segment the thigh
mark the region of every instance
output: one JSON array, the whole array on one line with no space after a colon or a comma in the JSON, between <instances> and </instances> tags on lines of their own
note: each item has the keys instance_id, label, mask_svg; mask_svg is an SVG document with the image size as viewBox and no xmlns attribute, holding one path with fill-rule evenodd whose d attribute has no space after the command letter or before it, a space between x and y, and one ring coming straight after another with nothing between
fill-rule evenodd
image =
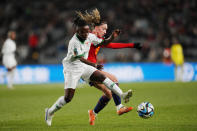
<instances>
[{"instance_id":1,"label":"thigh","mask_svg":"<svg viewBox=\"0 0 197 131\"><path fill-rule=\"evenodd\" d=\"M17 63L14 57L6 56L4 56L3 59L3 64L6 68L10 69L14 67L16 67Z\"/></svg>"},{"instance_id":2,"label":"thigh","mask_svg":"<svg viewBox=\"0 0 197 131\"><path fill-rule=\"evenodd\" d=\"M70 72L64 72L64 75L65 85L64 89L71 89L69 88L73 89L76 89L77 86L79 81L82 74L83 73L76 73L72 72L68 71Z\"/></svg>"},{"instance_id":3,"label":"thigh","mask_svg":"<svg viewBox=\"0 0 197 131\"><path fill-rule=\"evenodd\" d=\"M104 82L103 81L107 78L106 77L100 70L97 70L91 75L89 80L92 82L96 82L100 84Z\"/></svg>"},{"instance_id":4,"label":"thigh","mask_svg":"<svg viewBox=\"0 0 197 131\"><path fill-rule=\"evenodd\" d=\"M91 75L96 71L98 70L94 67L89 65L85 65L85 67L82 75L82 79L86 81L87 83L89 80Z\"/></svg>"}]
</instances>

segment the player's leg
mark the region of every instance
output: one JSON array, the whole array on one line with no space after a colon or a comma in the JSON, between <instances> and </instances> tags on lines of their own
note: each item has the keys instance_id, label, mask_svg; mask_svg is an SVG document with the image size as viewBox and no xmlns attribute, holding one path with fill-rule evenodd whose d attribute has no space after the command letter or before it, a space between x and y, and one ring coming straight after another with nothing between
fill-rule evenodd
<instances>
[{"instance_id":1,"label":"player's leg","mask_svg":"<svg viewBox=\"0 0 197 131\"><path fill-rule=\"evenodd\" d=\"M97 103L97 104L94 109L95 110L93 110L95 114L98 114L108 103L112 97L112 94L110 90L106 88L104 84L96 84L95 82L94 86L99 89L105 94L103 95L102 95Z\"/></svg>"},{"instance_id":2,"label":"player's leg","mask_svg":"<svg viewBox=\"0 0 197 131\"><path fill-rule=\"evenodd\" d=\"M128 102L130 97L132 96L132 91L130 90L125 93L123 93L121 89L112 81L101 72L102 71L96 70L95 73L94 71L90 77L91 82L92 81L99 82L103 83L106 87L116 94L124 99L125 103L126 103Z\"/></svg>"},{"instance_id":3,"label":"player's leg","mask_svg":"<svg viewBox=\"0 0 197 131\"><path fill-rule=\"evenodd\" d=\"M182 64L179 65L180 68L179 81L181 81L182 83L183 79L184 69L184 65Z\"/></svg>"},{"instance_id":4,"label":"player's leg","mask_svg":"<svg viewBox=\"0 0 197 131\"><path fill-rule=\"evenodd\" d=\"M121 115L130 111L134 108L131 107L127 107L123 105L122 106L121 99L119 96L112 92L112 96L115 104L116 106L118 116L119 115ZM104 73L105 75L106 76L115 83L119 86L119 84L117 78L113 75L107 72L102 71L103 75Z\"/></svg>"},{"instance_id":5,"label":"player's leg","mask_svg":"<svg viewBox=\"0 0 197 131\"><path fill-rule=\"evenodd\" d=\"M184 69L183 71L183 65L179 64L178 63L175 67L175 77L176 79L175 80L179 82L183 80L183 73Z\"/></svg>"},{"instance_id":6,"label":"player's leg","mask_svg":"<svg viewBox=\"0 0 197 131\"><path fill-rule=\"evenodd\" d=\"M55 112L56 112L63 107L63 106L71 101L74 95L75 91L76 88L81 75L82 74L77 74L76 72L76 74L72 72L64 72L65 84L65 88L64 86L65 91L65 95L58 98L58 99L50 108L46 108L45 111L45 120L48 126L51 126L52 120L52 118Z\"/></svg>"},{"instance_id":7,"label":"player's leg","mask_svg":"<svg viewBox=\"0 0 197 131\"><path fill-rule=\"evenodd\" d=\"M179 66L175 65L175 73L174 71L175 77L175 81L178 81L178 67Z\"/></svg>"},{"instance_id":8,"label":"player's leg","mask_svg":"<svg viewBox=\"0 0 197 131\"><path fill-rule=\"evenodd\" d=\"M115 104L118 108L124 107L123 106L121 103L121 98L119 96L112 92L112 96ZM115 83L119 86L119 84L117 78L113 75L109 73L102 71L103 74Z\"/></svg>"},{"instance_id":9,"label":"player's leg","mask_svg":"<svg viewBox=\"0 0 197 131\"><path fill-rule=\"evenodd\" d=\"M103 74L101 73L102 72L93 67L92 66L86 65L85 69L82 75L82 77L85 81L89 80L93 82L103 83L107 88L115 92L116 92L116 94L120 95L127 103L129 99L131 97L131 93L133 92L129 91L125 93L123 93L121 89L113 82ZM89 110L89 119L90 117L89 121L91 125L94 125L95 116L93 110ZM101 102L103 99L102 97ZM104 100L105 102L105 97Z\"/></svg>"},{"instance_id":10,"label":"player's leg","mask_svg":"<svg viewBox=\"0 0 197 131\"><path fill-rule=\"evenodd\" d=\"M14 76L16 67L15 65L14 67L10 68L7 69L7 75L6 73L7 79L7 87L10 89L14 88L13 87Z\"/></svg>"},{"instance_id":11,"label":"player's leg","mask_svg":"<svg viewBox=\"0 0 197 131\"><path fill-rule=\"evenodd\" d=\"M89 114L89 121L90 125L94 125L94 122L97 115L108 103L112 97L111 91L107 88L106 87L104 84L92 83L92 85L100 90L105 94L102 96L101 97L97 103L94 109L92 110L88 110Z\"/></svg>"},{"instance_id":12,"label":"player's leg","mask_svg":"<svg viewBox=\"0 0 197 131\"><path fill-rule=\"evenodd\" d=\"M75 89L68 88L70 89L65 89L65 95L58 98L58 99L50 108L46 108L45 111L45 120L48 126L51 126L52 122L52 118L55 112L56 112L62 108L63 106L71 101L74 95Z\"/></svg>"},{"instance_id":13,"label":"player's leg","mask_svg":"<svg viewBox=\"0 0 197 131\"><path fill-rule=\"evenodd\" d=\"M57 111L63 107L63 106L71 101L74 95L75 91L75 89L69 88L70 89L65 89L65 95L58 98L58 99L49 109L49 114L52 115Z\"/></svg>"},{"instance_id":14,"label":"player's leg","mask_svg":"<svg viewBox=\"0 0 197 131\"><path fill-rule=\"evenodd\" d=\"M12 88L13 84L15 71L17 64L17 63L14 57L12 56L7 56L3 57L3 65L6 67L7 71L6 75L7 79L7 86L8 88Z\"/></svg>"}]
</instances>

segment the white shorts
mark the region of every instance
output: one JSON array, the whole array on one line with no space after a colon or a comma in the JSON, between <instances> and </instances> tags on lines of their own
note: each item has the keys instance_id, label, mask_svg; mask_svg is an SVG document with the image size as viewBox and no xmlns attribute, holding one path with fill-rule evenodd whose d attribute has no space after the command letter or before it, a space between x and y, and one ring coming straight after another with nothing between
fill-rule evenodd
<instances>
[{"instance_id":1,"label":"white shorts","mask_svg":"<svg viewBox=\"0 0 197 131\"><path fill-rule=\"evenodd\" d=\"M16 58L15 60L14 56L10 56L4 55L3 58L3 64L8 70L8 68L12 68L16 66L17 65Z\"/></svg>"},{"instance_id":2,"label":"white shorts","mask_svg":"<svg viewBox=\"0 0 197 131\"><path fill-rule=\"evenodd\" d=\"M65 85L64 89L70 88L75 89L76 89L78 83L80 79L81 78L86 81L89 81L90 76L94 73L92 72L95 72L97 69L89 65L85 64L84 63L83 67L79 68L69 68L69 71L68 69L65 65L64 68L64 72L63 70L64 75Z\"/></svg>"}]
</instances>

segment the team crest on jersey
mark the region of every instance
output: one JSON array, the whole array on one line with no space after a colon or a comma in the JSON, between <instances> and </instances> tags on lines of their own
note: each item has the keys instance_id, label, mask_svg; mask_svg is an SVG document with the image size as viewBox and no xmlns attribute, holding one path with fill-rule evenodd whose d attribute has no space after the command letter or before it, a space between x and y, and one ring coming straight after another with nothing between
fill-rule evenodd
<instances>
[{"instance_id":1,"label":"team crest on jersey","mask_svg":"<svg viewBox=\"0 0 197 131\"><path fill-rule=\"evenodd\" d=\"M85 44L88 44L88 42L85 42Z\"/></svg>"}]
</instances>

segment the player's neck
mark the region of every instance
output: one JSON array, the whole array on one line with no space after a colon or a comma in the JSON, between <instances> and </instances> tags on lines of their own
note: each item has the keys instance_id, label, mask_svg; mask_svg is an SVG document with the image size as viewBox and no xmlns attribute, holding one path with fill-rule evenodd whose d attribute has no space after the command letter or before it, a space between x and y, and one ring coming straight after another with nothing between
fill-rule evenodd
<instances>
[{"instance_id":1,"label":"player's neck","mask_svg":"<svg viewBox=\"0 0 197 131\"><path fill-rule=\"evenodd\" d=\"M93 30L92 29L92 33L96 35L97 37L98 35L97 31Z\"/></svg>"},{"instance_id":2,"label":"player's neck","mask_svg":"<svg viewBox=\"0 0 197 131\"><path fill-rule=\"evenodd\" d=\"M77 33L76 36L79 40L81 43L85 43L83 42L87 39L85 39L81 37L80 37Z\"/></svg>"}]
</instances>

